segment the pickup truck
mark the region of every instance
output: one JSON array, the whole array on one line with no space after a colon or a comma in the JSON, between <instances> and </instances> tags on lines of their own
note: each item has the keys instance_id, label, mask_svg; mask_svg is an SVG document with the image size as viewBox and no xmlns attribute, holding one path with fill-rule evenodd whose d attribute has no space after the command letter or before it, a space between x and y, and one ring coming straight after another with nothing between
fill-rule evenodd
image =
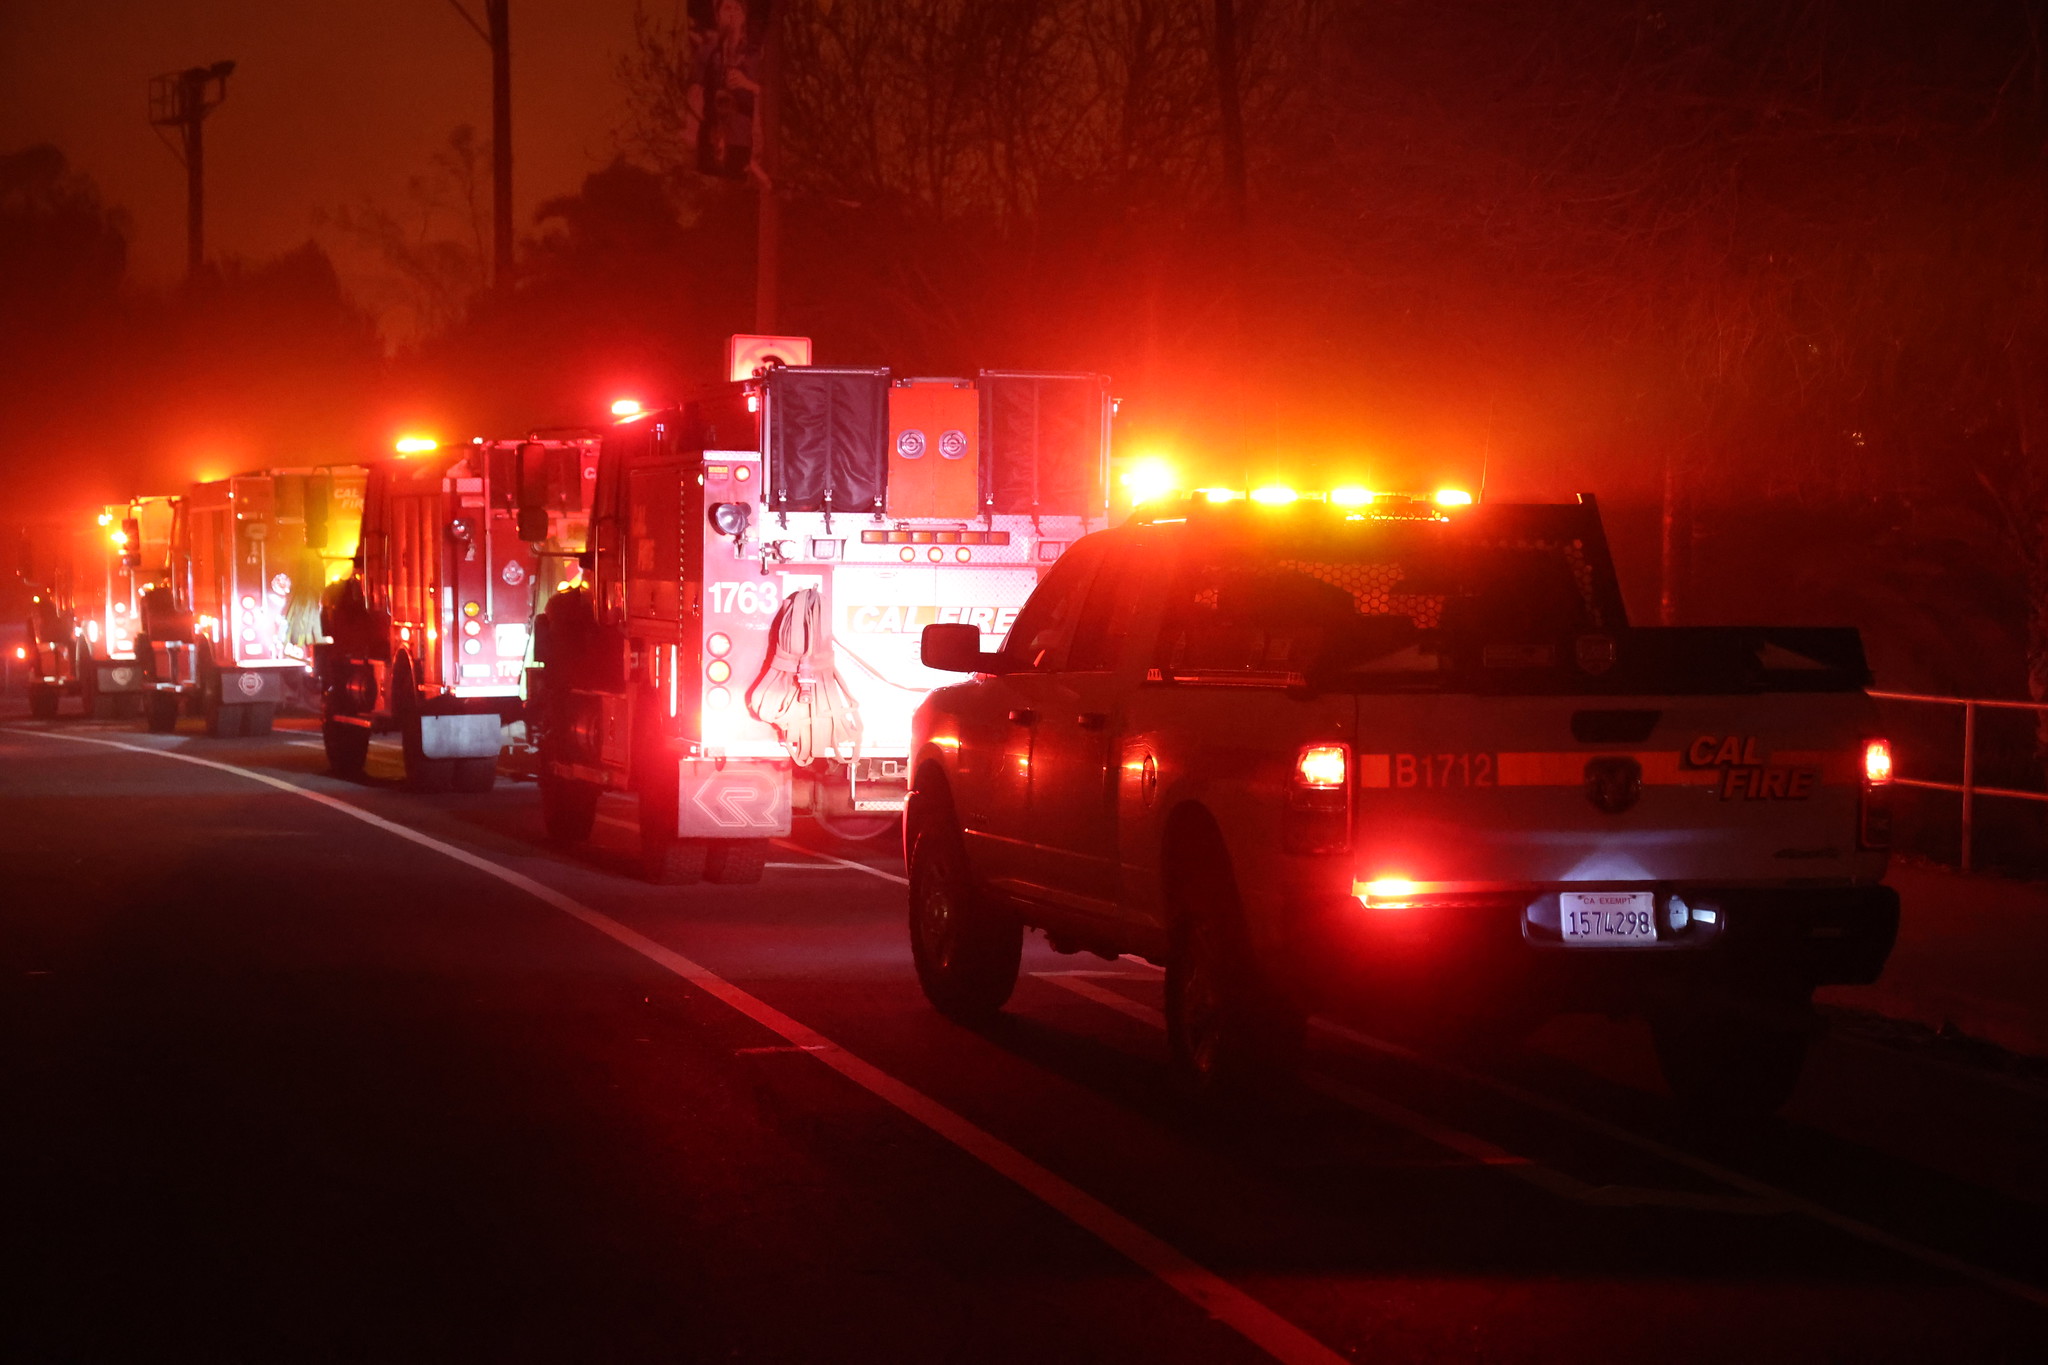
<instances>
[{"instance_id":1,"label":"pickup truck","mask_svg":"<svg viewBox=\"0 0 2048 1365\"><path fill-rule=\"evenodd\" d=\"M1291 1063L1311 1014L1348 1015L1417 1035L1496 1036L1569 1011L1648 1017L1667 1083L1692 1113L1768 1113L1788 1097L1806 1058L1815 986L1874 981L1895 939L1900 902L1882 881L1888 861L1890 748L1879 735L1860 638L1852 628L1630 627L1595 503L1439 506L1425 499L1251 501L1197 496L1144 506L1122 525L1078 540L1042 579L998 651L984 654L974 626L929 625L920 642L927 666L975 675L931 694L916 714L905 836L913 961L930 1002L961 1021L985 1020L1009 1000L1027 927L1063 951L1139 955L1164 967L1169 1040L1176 1070L1198 1095L1239 1098Z\"/></svg>"}]
</instances>

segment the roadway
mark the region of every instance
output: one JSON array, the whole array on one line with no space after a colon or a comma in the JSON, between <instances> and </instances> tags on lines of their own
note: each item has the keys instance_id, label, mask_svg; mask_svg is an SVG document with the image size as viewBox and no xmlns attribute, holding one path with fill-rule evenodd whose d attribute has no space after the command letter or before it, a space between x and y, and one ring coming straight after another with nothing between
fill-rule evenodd
<instances>
[{"instance_id":1,"label":"roadway","mask_svg":"<svg viewBox=\"0 0 2048 1365\"><path fill-rule=\"evenodd\" d=\"M1844 1017L1781 1123L1709 1138L1676 1126L1639 1026L1574 1018L1486 1060L1442 1058L1331 1025L1316 1029L1310 1092L1261 1121L1219 1123L1189 1111L1166 1077L1159 973L1142 963L1059 956L1034 937L1011 1010L985 1034L951 1025L923 1004L907 956L899 860L791 841L756 888L652 889L631 875L630 807L607 808L591 848L564 852L542 842L532 785L427 798L397 788L395 754L380 745L363 784L328 778L316 736L287 730L260 741L148 735L135 723L28 722L17 702L0 724L0 1169L5 1171L0 1357L11 1361L413 1359L870 1361L2048 1359L2048 1083Z\"/></svg>"}]
</instances>

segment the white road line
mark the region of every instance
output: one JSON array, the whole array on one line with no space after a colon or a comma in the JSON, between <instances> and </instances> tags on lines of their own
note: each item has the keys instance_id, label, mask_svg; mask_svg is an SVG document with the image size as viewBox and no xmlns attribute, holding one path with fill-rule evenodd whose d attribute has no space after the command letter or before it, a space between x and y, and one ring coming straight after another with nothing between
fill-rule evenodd
<instances>
[{"instance_id":1,"label":"white road line","mask_svg":"<svg viewBox=\"0 0 2048 1365\"><path fill-rule=\"evenodd\" d=\"M1307 1073L1303 1079L1310 1087L1340 1103L1412 1133L1483 1166L1493 1167L1557 1196L1600 1207L1671 1207L1698 1211L1750 1215L1779 1213L1784 1207L1773 1202L1751 1198L1628 1186L1595 1186L1365 1090L1320 1073ZM1166 1022L1162 1012L1097 983L1106 973L1061 973L1032 974L1086 999L1163 1031Z\"/></svg>"},{"instance_id":2,"label":"white road line","mask_svg":"<svg viewBox=\"0 0 2048 1365\"><path fill-rule=\"evenodd\" d=\"M264 784L317 803L502 881L584 924L687 981L793 1045L989 1167L1125 1256L1202 1310L1280 1361L1336 1365L1346 1360L1311 1335L1154 1234L965 1118L688 958L535 879L342 800L257 771L173 751L76 735L18 731L195 764Z\"/></svg>"}]
</instances>

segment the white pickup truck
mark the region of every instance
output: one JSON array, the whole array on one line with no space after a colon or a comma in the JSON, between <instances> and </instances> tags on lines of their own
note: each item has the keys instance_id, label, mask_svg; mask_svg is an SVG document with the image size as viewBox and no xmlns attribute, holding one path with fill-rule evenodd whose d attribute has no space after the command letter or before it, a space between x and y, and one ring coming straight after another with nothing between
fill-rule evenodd
<instances>
[{"instance_id":1,"label":"white pickup truck","mask_svg":"<svg viewBox=\"0 0 2048 1365\"><path fill-rule=\"evenodd\" d=\"M927 996L955 1018L986 1017L1009 999L1027 926L1062 950L1138 954L1164 965L1172 1052L1185 1080L1205 1094L1240 1090L1288 1058L1312 1012L1358 1015L1416 1030L1522 1027L1563 1011L1647 1014L1673 1092L1701 1112L1768 1111L1784 1101L1804 1061L1816 985L1875 980L1897 934L1898 897L1885 885L1890 748L1877 734L1860 639L1853 629L1629 627L1594 501L1440 508L1421 500L1269 505L1195 497L1147 507L1122 526L1078 541L1031 596L999 652L983 654L973 626L931 625L921 645L927 665L976 675L932 694L916 715L906 840L913 956Z\"/></svg>"}]
</instances>

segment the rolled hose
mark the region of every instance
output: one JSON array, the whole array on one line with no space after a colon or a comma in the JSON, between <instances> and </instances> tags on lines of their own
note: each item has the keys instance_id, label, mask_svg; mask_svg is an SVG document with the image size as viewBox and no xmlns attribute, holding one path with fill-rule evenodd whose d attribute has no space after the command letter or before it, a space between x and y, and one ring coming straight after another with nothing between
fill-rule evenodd
<instances>
[{"instance_id":1,"label":"rolled hose","mask_svg":"<svg viewBox=\"0 0 2048 1365\"><path fill-rule=\"evenodd\" d=\"M796 763L807 764L820 755L850 760L858 757L862 730L858 706L838 674L830 636L822 620L822 599L817 589L803 588L785 598L771 627L771 650L763 672L746 693L746 706L754 717L774 727Z\"/></svg>"}]
</instances>

